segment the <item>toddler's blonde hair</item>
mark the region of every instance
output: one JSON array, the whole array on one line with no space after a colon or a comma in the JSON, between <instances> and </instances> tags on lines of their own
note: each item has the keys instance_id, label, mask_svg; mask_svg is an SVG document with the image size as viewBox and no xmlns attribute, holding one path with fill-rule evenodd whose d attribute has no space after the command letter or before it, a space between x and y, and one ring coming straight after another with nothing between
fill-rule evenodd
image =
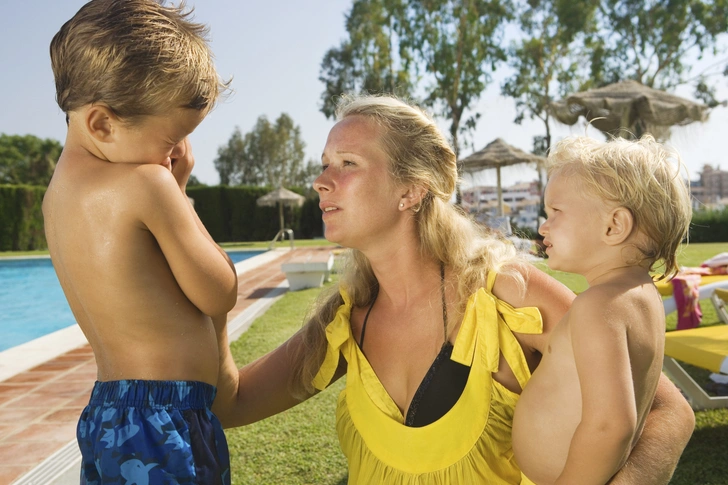
<instances>
[{"instance_id":1,"label":"toddler's blonde hair","mask_svg":"<svg viewBox=\"0 0 728 485\"><path fill-rule=\"evenodd\" d=\"M644 135L641 139L632 141L620 138L602 142L585 136L571 137L562 140L551 150L547 162L548 174L563 173L573 174L579 177L585 190L606 201L611 201L629 210L634 217L635 227L647 237L647 244L638 248L653 271L661 261L664 265L662 277L670 277L678 272L677 250L682 241L687 237L692 214L691 200L688 185L681 175L683 164L677 152L662 145L649 135Z\"/></svg>"}]
</instances>

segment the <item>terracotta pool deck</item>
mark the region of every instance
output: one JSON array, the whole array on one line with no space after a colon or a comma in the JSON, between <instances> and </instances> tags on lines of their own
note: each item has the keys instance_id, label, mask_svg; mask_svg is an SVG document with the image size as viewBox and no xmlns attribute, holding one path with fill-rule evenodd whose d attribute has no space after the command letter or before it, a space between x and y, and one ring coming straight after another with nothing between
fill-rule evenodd
<instances>
[{"instance_id":1,"label":"terracotta pool deck","mask_svg":"<svg viewBox=\"0 0 728 485\"><path fill-rule=\"evenodd\" d=\"M46 481L29 480L26 476L52 455L61 451L75 440L75 431L77 420L86 404L96 378L96 363L88 343L4 380L0 381L0 485L10 485L17 481L45 485L51 482L50 478ZM296 248L249 270L238 270L238 302L227 318L229 322L235 321L236 317L248 315L246 326L255 318L254 310L264 311L266 299L274 298L286 291L285 276L280 269L280 265L295 255L331 250L331 247Z\"/></svg>"}]
</instances>

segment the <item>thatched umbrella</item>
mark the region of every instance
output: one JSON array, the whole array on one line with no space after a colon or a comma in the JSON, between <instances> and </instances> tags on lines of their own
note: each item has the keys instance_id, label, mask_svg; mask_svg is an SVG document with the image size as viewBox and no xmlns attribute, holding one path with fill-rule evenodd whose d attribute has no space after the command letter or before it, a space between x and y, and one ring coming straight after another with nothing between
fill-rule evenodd
<instances>
[{"instance_id":1,"label":"thatched umbrella","mask_svg":"<svg viewBox=\"0 0 728 485\"><path fill-rule=\"evenodd\" d=\"M649 131L657 138L663 138L671 126L688 124L697 121L703 122L707 120L709 108L705 105L629 80L571 95L565 99L551 104L555 119L565 124L574 125L581 115L600 131L626 137L633 135L638 137Z\"/></svg>"},{"instance_id":2,"label":"thatched umbrella","mask_svg":"<svg viewBox=\"0 0 728 485\"><path fill-rule=\"evenodd\" d=\"M283 206L302 206L306 198L282 187L279 188L257 199L256 203L259 206L273 206L278 205L279 209L280 230L283 231L284 227L284 223Z\"/></svg>"},{"instance_id":3,"label":"thatched umbrella","mask_svg":"<svg viewBox=\"0 0 728 485\"><path fill-rule=\"evenodd\" d=\"M526 163L534 163L538 165L545 163L545 158L537 155L531 154L510 145L500 138L497 138L480 151L476 152L461 160L460 163L463 171L470 172L476 172L484 169L495 168L497 173L498 215L502 217L504 210L503 203L501 179L501 167Z\"/></svg>"}]
</instances>

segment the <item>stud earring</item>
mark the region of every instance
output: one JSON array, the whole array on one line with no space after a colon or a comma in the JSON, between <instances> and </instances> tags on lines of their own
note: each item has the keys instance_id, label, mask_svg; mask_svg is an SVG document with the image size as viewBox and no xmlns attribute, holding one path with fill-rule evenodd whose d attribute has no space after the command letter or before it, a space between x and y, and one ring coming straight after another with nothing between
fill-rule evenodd
<instances>
[{"instance_id":1,"label":"stud earring","mask_svg":"<svg viewBox=\"0 0 728 485\"><path fill-rule=\"evenodd\" d=\"M404 203L402 201L399 205L400 208L403 208L404 207Z\"/></svg>"}]
</instances>

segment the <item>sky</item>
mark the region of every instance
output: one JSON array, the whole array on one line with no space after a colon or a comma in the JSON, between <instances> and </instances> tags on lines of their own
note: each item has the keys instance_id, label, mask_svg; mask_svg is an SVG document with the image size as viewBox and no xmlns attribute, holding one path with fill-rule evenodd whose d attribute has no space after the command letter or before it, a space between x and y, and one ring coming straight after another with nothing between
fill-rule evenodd
<instances>
[{"instance_id":1,"label":"sky","mask_svg":"<svg viewBox=\"0 0 728 485\"><path fill-rule=\"evenodd\" d=\"M272 122L284 111L299 125L306 145L306 158L319 161L329 131L333 124L319 110L323 84L318 78L321 60L328 49L338 46L345 37L345 16L352 3L347 0L187 0L195 9L194 19L210 26L211 45L219 72L223 78L232 77L233 94L219 104L190 137L196 163L193 173L201 182L213 185L220 183L213 163L219 147L224 146L237 126L245 133L251 130L259 116L264 115ZM84 4L86 0L0 0L2 15L0 19L0 133L22 135L29 134L64 142L66 131L64 116L55 102L54 82L47 49L54 34ZM519 148L530 151L533 136L544 131L541 122L526 120L520 125L514 124L515 110L513 100L500 96L499 81L508 76L508 67L501 67L495 74L496 81L484 92L474 109L482 115L472 136L472 146L461 150L463 157L483 147L498 137ZM708 122L673 129L670 143L680 152L691 178L695 179L705 163L728 170L725 140L728 127L728 108L719 107L712 111ZM503 185L533 180L537 177L535 170L525 165L503 168ZM494 169L475 176L463 175L464 187L475 185L495 185L496 177ZM572 127L561 125L554 126L554 138L586 132L582 122ZM728 79L720 78L720 93L728 98ZM684 88L676 93L691 98L691 89ZM447 131L447 121L439 121L442 130ZM589 134L601 138L595 129ZM701 63L708 66L710 58Z\"/></svg>"}]
</instances>

